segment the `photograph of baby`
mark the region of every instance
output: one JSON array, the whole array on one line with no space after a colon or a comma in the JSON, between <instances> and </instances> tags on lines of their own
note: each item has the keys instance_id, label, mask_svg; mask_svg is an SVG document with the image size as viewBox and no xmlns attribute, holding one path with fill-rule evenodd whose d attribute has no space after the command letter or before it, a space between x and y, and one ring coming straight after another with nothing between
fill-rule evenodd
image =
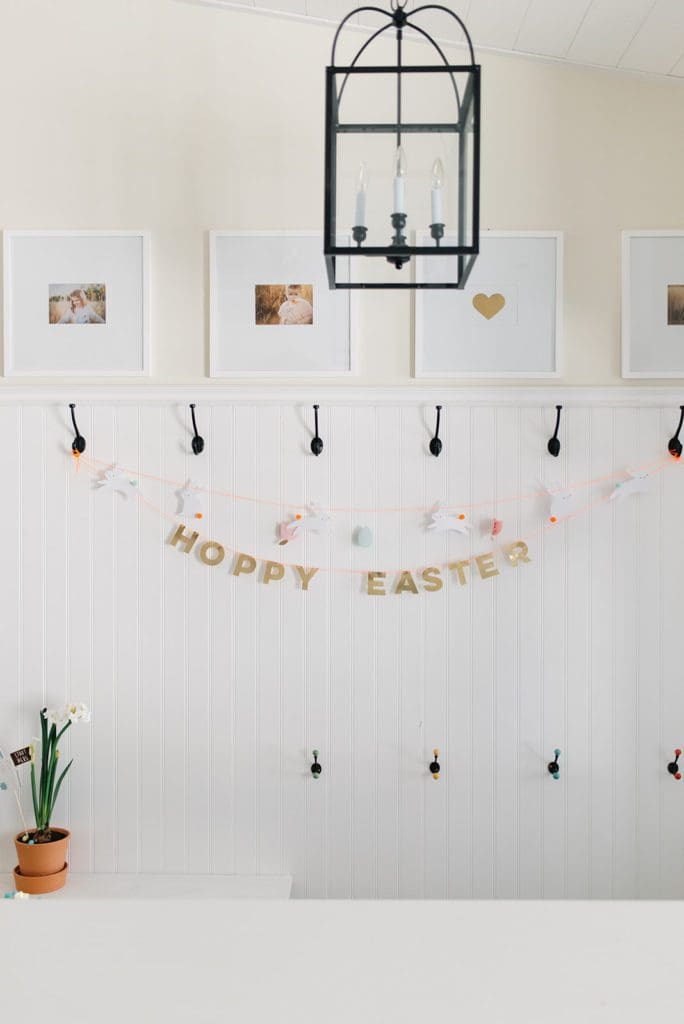
<instances>
[{"instance_id":1,"label":"photograph of baby","mask_svg":"<svg viewBox=\"0 0 684 1024\"><path fill-rule=\"evenodd\" d=\"M106 284L95 284L59 284L49 285L49 325L75 324L106 324Z\"/></svg>"},{"instance_id":2,"label":"photograph of baby","mask_svg":"<svg viewBox=\"0 0 684 1024\"><path fill-rule=\"evenodd\" d=\"M285 285L255 285L255 325L293 325L297 326L313 324L313 286L309 284L289 284Z\"/></svg>"},{"instance_id":3,"label":"photograph of baby","mask_svg":"<svg viewBox=\"0 0 684 1024\"><path fill-rule=\"evenodd\" d=\"M684 285L668 285L668 325L684 325Z\"/></svg>"}]
</instances>

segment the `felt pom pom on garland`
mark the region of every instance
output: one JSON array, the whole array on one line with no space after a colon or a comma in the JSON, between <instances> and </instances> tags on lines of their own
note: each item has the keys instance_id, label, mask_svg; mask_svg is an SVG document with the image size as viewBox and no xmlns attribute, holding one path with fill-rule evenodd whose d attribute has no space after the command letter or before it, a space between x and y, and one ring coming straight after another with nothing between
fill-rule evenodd
<instances>
[{"instance_id":1,"label":"felt pom pom on garland","mask_svg":"<svg viewBox=\"0 0 684 1024\"><path fill-rule=\"evenodd\" d=\"M360 547L367 548L371 547L373 543L373 534L370 528L366 526L358 526L354 532L353 539L355 544Z\"/></svg>"}]
</instances>

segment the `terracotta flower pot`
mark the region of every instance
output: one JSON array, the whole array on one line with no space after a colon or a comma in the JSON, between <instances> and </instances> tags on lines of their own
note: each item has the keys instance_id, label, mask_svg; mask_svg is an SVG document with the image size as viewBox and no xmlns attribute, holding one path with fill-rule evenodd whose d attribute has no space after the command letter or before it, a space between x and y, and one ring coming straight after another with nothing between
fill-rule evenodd
<instances>
[{"instance_id":1,"label":"terracotta flower pot","mask_svg":"<svg viewBox=\"0 0 684 1024\"><path fill-rule=\"evenodd\" d=\"M67 859L67 851L70 833L67 829L53 828L51 833L60 837L48 843L38 843L31 845L27 842L22 842L22 836L26 833L20 832L15 837L15 845L19 862L19 872L24 878L39 877L56 874L64 869ZM29 830L29 838L33 837L35 830Z\"/></svg>"},{"instance_id":2,"label":"terracotta flower pot","mask_svg":"<svg viewBox=\"0 0 684 1024\"><path fill-rule=\"evenodd\" d=\"M14 869L14 879L16 889L32 895L41 895L53 892L62 888L65 884L68 871L68 864L64 863L60 871L46 875L40 876L24 876L21 872L18 866Z\"/></svg>"}]
</instances>

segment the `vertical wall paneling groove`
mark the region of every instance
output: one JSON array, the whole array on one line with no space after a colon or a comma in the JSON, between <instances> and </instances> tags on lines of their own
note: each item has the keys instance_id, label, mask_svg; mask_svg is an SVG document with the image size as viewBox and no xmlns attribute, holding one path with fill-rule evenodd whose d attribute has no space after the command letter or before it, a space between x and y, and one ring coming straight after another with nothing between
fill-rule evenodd
<instances>
[{"instance_id":1,"label":"vertical wall paneling groove","mask_svg":"<svg viewBox=\"0 0 684 1024\"><path fill-rule=\"evenodd\" d=\"M545 453L555 414L552 407L445 404L440 458L428 454L435 407L411 404L321 406L324 453L315 459L309 449L313 420L310 405L219 402L197 405L205 453L193 456L187 405L103 402L77 409L89 456L135 473L144 503L102 490L70 456L71 429L62 406L34 402L0 406L4 500L0 508L0 573L2 577L0 747L11 751L37 734L39 707L72 698L93 706L92 724L69 730L61 754L76 760L54 819L72 828L71 867L97 871L291 873L296 897L374 897L683 897L684 891L682 788L665 771L675 747L684 744L684 691L681 686L682 468L670 462L654 473L649 493L617 503L605 500L626 469L663 458L677 410L609 404L564 409L559 459ZM472 526L469 536L428 532L429 516L417 511L336 511L332 533L277 546L277 523L295 511L290 502L347 509L463 503ZM171 521L179 510L179 491L188 479L207 491L200 536L226 544L225 560L213 569L170 545ZM446 569L440 591L424 592L421 569L494 550L498 576L482 580L473 560L464 586ZM576 492L580 514L552 527L541 486L571 485L596 478L602 482ZM496 548L519 537L529 541L531 563L513 568ZM385 597L367 596L365 571L386 568ZM257 555L257 572L234 577L235 550ZM287 561L284 580L263 584L263 559ZM10 801L0 801L0 827L7 839L18 826ZM394 593L401 568L412 569L421 593ZM322 567L303 593L293 566ZM553 781L545 768L556 745L561 748L561 780ZM434 782L427 768L434 746L441 750L442 777ZM309 770L312 748L320 749L324 774L314 781ZM360 525L374 531L370 549L351 543ZM505 522L501 538L489 538L494 515ZM11 869L11 843L2 842L2 867ZM29 773L24 770L24 807L30 813ZM230 500L230 492L277 503ZM327 566L358 569L355 574L324 571Z\"/></svg>"},{"instance_id":2,"label":"vertical wall paneling groove","mask_svg":"<svg viewBox=\"0 0 684 1024\"><path fill-rule=\"evenodd\" d=\"M443 758L443 776L436 785L444 787L448 803L446 808L445 853L447 864L447 893L449 897L464 898L469 896L471 875L470 838L472 830L472 758L473 742L471 724L472 693L471 678L471 619L470 584L460 587L455 573L448 571L444 584L447 613L446 656L447 716ZM472 499L470 475L471 459L471 412L468 408L450 407L444 411L444 450L438 461L444 460L442 472L445 478L444 500L450 505L460 501L470 503ZM446 535L442 540L437 561L441 563L458 560L458 554L465 546L460 538ZM432 745L426 734L426 747ZM433 782L426 775L426 786ZM439 651L434 651L434 659L439 658ZM426 504L433 499L429 495Z\"/></svg>"},{"instance_id":3,"label":"vertical wall paneling groove","mask_svg":"<svg viewBox=\"0 0 684 1024\"><path fill-rule=\"evenodd\" d=\"M629 514L629 510L614 503L603 507L599 506L592 511L590 595L592 620L591 627L591 788L592 792L591 819L590 896L613 896L613 834L612 801L616 766L613 742L613 639L614 625L613 588L614 522L617 511ZM614 471L614 418L612 409L597 408L592 411L591 477L602 477Z\"/></svg>"},{"instance_id":4,"label":"vertical wall paneling groove","mask_svg":"<svg viewBox=\"0 0 684 1024\"><path fill-rule=\"evenodd\" d=\"M664 763L650 757L651 750L660 749L660 720L662 712L662 695L660 681L662 677L661 596L661 562L663 551L661 523L663 478L656 481L653 494L638 509L638 531L635 548L638 567L638 586L634 628L638 630L639 641L636 665L636 736L638 831L636 849L637 873L637 890L641 896L655 898L661 895L659 852L661 837L660 792L667 792L660 774ZM662 442L660 431L668 427L664 416L662 424L659 410L639 410L637 459L640 465L645 463Z\"/></svg>"},{"instance_id":5,"label":"vertical wall paneling groove","mask_svg":"<svg viewBox=\"0 0 684 1024\"><path fill-rule=\"evenodd\" d=\"M495 564L501 575L484 583L493 586L494 602L493 638L495 663L494 730L495 863L494 890L496 896L511 898L517 895L518 810L517 805L517 723L516 706L517 684L517 626L516 611L518 574L512 571L497 556ZM478 548L496 550L501 543L510 542L518 538L518 510L515 505L499 504L497 499L518 494L518 409L501 408L495 411L495 445L497 460L492 462L492 494L495 500L491 512L478 512L475 524ZM502 532L497 539L491 540L491 519L494 514L504 522Z\"/></svg>"},{"instance_id":6,"label":"vertical wall paneling groove","mask_svg":"<svg viewBox=\"0 0 684 1024\"><path fill-rule=\"evenodd\" d=\"M545 752L547 762L555 745L561 748L561 780L557 782L548 777L546 784L551 796L558 797L553 788L563 787L566 808L565 827L565 854L567 863L566 896L576 899L587 893L589 881L589 790L591 758L591 720L590 675L591 641L589 589L592 571L590 544L591 514L577 516L568 526L565 542L566 593L565 598L566 687L562 726L563 730L560 739L549 736L549 750ZM564 410L564 444L566 448L566 474L568 483L590 479L591 413L585 409ZM585 495L581 503L588 504Z\"/></svg>"}]
</instances>

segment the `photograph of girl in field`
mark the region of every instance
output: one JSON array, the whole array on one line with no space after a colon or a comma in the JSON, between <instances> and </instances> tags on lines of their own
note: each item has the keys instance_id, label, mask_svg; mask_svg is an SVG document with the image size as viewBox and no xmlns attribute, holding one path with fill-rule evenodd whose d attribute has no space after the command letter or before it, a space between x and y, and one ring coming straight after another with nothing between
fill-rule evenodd
<instances>
[{"instance_id":1,"label":"photograph of girl in field","mask_svg":"<svg viewBox=\"0 0 684 1024\"><path fill-rule=\"evenodd\" d=\"M102 284L79 284L73 285L58 284L49 286L49 324L54 325L73 324L84 325L106 323L106 286Z\"/></svg>"},{"instance_id":2,"label":"photograph of girl in field","mask_svg":"<svg viewBox=\"0 0 684 1024\"><path fill-rule=\"evenodd\" d=\"M290 284L286 285L255 285L255 325L276 325L297 326L313 324L313 285Z\"/></svg>"},{"instance_id":3,"label":"photograph of girl in field","mask_svg":"<svg viewBox=\"0 0 684 1024\"><path fill-rule=\"evenodd\" d=\"M684 285L668 285L668 325L675 325L679 326L684 325Z\"/></svg>"}]
</instances>

